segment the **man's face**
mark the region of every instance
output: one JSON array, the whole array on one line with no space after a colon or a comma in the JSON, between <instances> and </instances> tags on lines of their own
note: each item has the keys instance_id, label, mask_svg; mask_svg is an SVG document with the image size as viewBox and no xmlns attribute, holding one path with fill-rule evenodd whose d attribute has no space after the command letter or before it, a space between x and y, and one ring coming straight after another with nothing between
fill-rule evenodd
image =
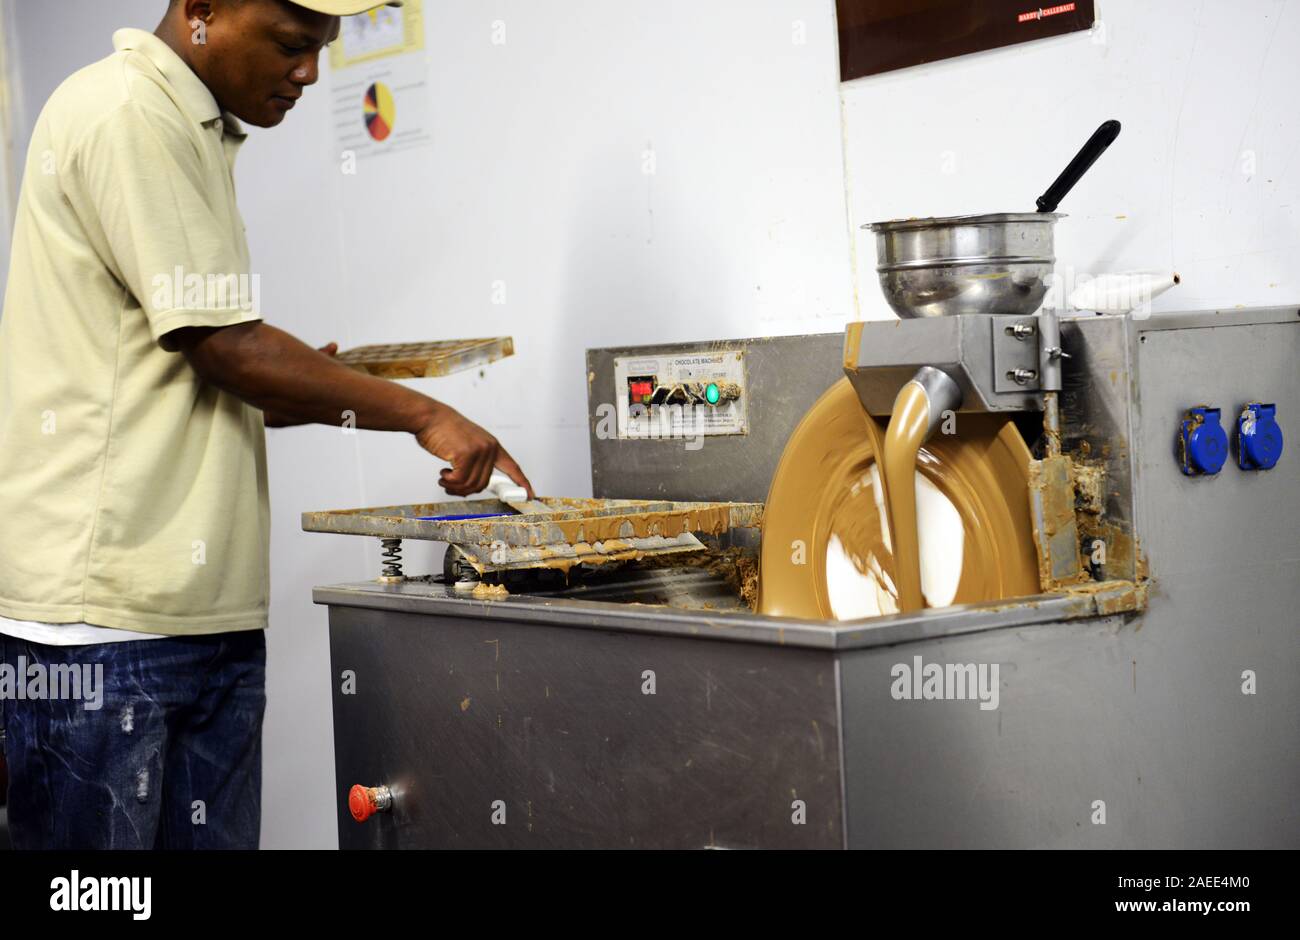
<instances>
[{"instance_id":1,"label":"man's face","mask_svg":"<svg viewBox=\"0 0 1300 940\"><path fill-rule=\"evenodd\" d=\"M340 18L310 11L285 0L204 0L187 4L187 12L206 19L206 42L193 46L192 59L195 68L222 108L248 124L260 127L274 127L281 123L307 86L314 84L319 78L318 64L321 50L339 34Z\"/></svg>"}]
</instances>

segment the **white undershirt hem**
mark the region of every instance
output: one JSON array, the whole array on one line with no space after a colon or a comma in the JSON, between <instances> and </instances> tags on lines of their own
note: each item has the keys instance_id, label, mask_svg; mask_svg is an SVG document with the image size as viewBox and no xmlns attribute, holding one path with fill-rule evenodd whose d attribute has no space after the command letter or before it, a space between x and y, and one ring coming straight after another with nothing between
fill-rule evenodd
<instances>
[{"instance_id":1,"label":"white undershirt hem","mask_svg":"<svg viewBox=\"0 0 1300 940\"><path fill-rule=\"evenodd\" d=\"M77 646L164 638L162 634L143 633L122 629L105 627L84 623L51 623L17 620L0 615L0 634L35 643L54 646Z\"/></svg>"}]
</instances>

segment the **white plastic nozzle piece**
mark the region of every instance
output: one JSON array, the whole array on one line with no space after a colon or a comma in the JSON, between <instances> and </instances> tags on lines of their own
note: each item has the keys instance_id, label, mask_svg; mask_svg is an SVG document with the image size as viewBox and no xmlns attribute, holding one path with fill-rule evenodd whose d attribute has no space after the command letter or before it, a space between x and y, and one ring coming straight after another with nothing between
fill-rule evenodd
<instances>
[{"instance_id":1,"label":"white plastic nozzle piece","mask_svg":"<svg viewBox=\"0 0 1300 940\"><path fill-rule=\"evenodd\" d=\"M528 498L526 489L516 484L502 472L494 471L490 479L487 489L492 496L502 502L526 502Z\"/></svg>"}]
</instances>

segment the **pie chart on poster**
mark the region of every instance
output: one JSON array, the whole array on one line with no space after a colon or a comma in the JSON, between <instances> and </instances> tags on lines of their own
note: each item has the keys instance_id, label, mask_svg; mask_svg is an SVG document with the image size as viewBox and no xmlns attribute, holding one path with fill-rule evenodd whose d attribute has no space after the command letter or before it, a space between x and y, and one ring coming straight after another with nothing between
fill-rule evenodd
<instances>
[{"instance_id":1,"label":"pie chart on poster","mask_svg":"<svg viewBox=\"0 0 1300 940\"><path fill-rule=\"evenodd\" d=\"M366 125L369 134L375 141L383 141L391 135L395 120L395 105L391 90L384 83L376 82L370 86L366 93L364 107Z\"/></svg>"}]
</instances>

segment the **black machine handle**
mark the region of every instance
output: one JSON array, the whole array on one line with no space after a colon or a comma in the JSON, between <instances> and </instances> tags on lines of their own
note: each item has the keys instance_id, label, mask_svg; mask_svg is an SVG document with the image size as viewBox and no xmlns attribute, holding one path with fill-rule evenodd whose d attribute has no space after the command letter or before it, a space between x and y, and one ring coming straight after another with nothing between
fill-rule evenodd
<instances>
[{"instance_id":1,"label":"black machine handle","mask_svg":"<svg viewBox=\"0 0 1300 940\"><path fill-rule=\"evenodd\" d=\"M1111 119L1103 123L1092 135L1050 187L1036 200L1037 210L1044 213L1055 211L1060 202L1078 182L1103 152L1107 149L1120 133L1121 125L1119 121Z\"/></svg>"}]
</instances>

